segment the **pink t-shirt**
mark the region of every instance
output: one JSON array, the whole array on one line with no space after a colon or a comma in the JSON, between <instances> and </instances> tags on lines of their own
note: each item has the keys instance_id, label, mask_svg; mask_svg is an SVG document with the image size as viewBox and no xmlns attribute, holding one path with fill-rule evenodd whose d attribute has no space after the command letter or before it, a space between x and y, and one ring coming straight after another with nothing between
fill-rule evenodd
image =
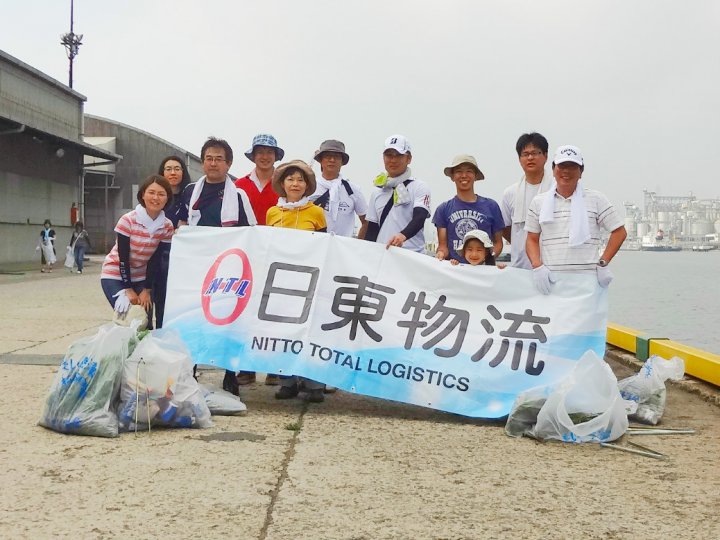
<instances>
[{"instance_id":1,"label":"pink t-shirt","mask_svg":"<svg viewBox=\"0 0 720 540\"><path fill-rule=\"evenodd\" d=\"M114 231L130 238L130 273L132 282L137 282L145 280L148 261L155 252L161 242L171 242L174 229L171 221L166 218L163 225L151 234L149 230L136 220L136 211L134 210L123 215L119 220ZM117 241L105 259L102 268L101 279L121 280L119 265L119 258Z\"/></svg>"}]
</instances>

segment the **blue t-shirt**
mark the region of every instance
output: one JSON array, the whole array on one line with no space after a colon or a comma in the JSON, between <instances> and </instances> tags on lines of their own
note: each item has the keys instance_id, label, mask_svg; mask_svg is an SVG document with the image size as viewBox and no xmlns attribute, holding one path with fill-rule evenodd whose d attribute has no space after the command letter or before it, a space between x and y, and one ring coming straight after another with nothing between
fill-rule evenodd
<instances>
[{"instance_id":1,"label":"blue t-shirt","mask_svg":"<svg viewBox=\"0 0 720 540\"><path fill-rule=\"evenodd\" d=\"M477 229L485 231L493 241L496 233L503 230L504 223L499 205L494 200L478 196L475 202L470 203L460 200L457 196L437 206L432 222L436 227L447 229L449 257L463 263L467 263L465 259L458 254L458 249L462 248L464 235L471 230Z\"/></svg>"}]
</instances>

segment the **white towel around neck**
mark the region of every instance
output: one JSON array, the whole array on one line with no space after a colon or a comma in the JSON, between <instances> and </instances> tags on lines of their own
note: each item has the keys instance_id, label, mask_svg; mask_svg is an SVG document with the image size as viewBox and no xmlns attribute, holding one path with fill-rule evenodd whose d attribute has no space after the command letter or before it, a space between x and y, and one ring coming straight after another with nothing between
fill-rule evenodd
<instances>
[{"instance_id":1,"label":"white towel around neck","mask_svg":"<svg viewBox=\"0 0 720 540\"><path fill-rule=\"evenodd\" d=\"M526 177L523 175L516 188L512 218L512 222L517 224L524 223L526 220L527 212L530 201L526 196L527 188L530 184L526 181ZM543 178L535 195L538 195L549 190L553 184L552 176L544 172Z\"/></svg>"},{"instance_id":2,"label":"white towel around neck","mask_svg":"<svg viewBox=\"0 0 720 540\"><path fill-rule=\"evenodd\" d=\"M317 183L329 192L329 205L328 205L330 214L333 220L336 220L338 215L340 199L339 194L340 194L339 190L342 179L340 176L333 180L327 180L321 176L317 179Z\"/></svg>"},{"instance_id":3,"label":"white towel around neck","mask_svg":"<svg viewBox=\"0 0 720 540\"><path fill-rule=\"evenodd\" d=\"M571 248L580 246L590 239L590 235L587 214L583 192L583 189L579 181L575 190L571 197L571 207L569 239L568 244ZM539 220L541 224L554 221L555 197L557 185L553 179L552 186L544 200L540 212Z\"/></svg>"},{"instance_id":4,"label":"white towel around neck","mask_svg":"<svg viewBox=\"0 0 720 540\"><path fill-rule=\"evenodd\" d=\"M225 180L224 191L221 209L221 227L235 226L238 222L239 211L238 190L228 175ZM201 217L201 213L199 209L193 209L193 208L199 197L205 184L206 176L202 176L195 184L189 203L188 213L189 212L188 224L192 226L197 225Z\"/></svg>"},{"instance_id":5,"label":"white towel around neck","mask_svg":"<svg viewBox=\"0 0 720 540\"><path fill-rule=\"evenodd\" d=\"M150 217L146 210L142 205L138 204L135 209L137 222L144 226L148 231L151 236L165 224L165 216L164 211L160 211L159 215L154 220Z\"/></svg>"}]
</instances>

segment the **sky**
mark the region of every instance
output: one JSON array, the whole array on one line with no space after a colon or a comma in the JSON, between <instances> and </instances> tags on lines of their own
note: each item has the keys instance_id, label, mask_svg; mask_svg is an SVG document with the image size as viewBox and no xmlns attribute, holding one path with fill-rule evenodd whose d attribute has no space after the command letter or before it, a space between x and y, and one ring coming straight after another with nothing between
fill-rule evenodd
<instances>
[{"instance_id":1,"label":"sky","mask_svg":"<svg viewBox=\"0 0 720 540\"><path fill-rule=\"evenodd\" d=\"M253 165L243 156L256 132L274 133L288 158L309 160L323 139L344 140L351 160L342 172L369 194L373 177L382 171L383 142L391 134L404 134L413 146L412 172L431 186L433 208L454 195L454 185L442 172L456 154L474 154L486 179L475 186L479 194L499 200L505 187L522 177L514 144L521 133L537 131L549 138L551 154L558 145L573 144L582 149L586 164L584 186L602 191L620 208L627 201L642 205L644 188L660 194L720 198L720 179L713 165L718 144L711 136L720 124L720 2L709 0L682 2L671 0L441 0L316 0L216 1L174 0L75 0L75 33L84 35L74 69L74 89L87 97L85 112L118 121L152 133L198 155L207 136L226 138L236 154L231 173L242 177ZM0 49L67 85L68 61L59 39L70 27L70 0L1 0Z\"/></svg>"}]
</instances>

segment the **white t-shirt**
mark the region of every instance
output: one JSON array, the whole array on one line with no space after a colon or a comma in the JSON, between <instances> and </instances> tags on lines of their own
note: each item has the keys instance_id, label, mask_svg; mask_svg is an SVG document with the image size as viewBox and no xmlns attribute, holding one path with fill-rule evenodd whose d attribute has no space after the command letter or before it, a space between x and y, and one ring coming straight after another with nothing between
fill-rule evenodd
<instances>
[{"instance_id":1,"label":"white t-shirt","mask_svg":"<svg viewBox=\"0 0 720 540\"><path fill-rule=\"evenodd\" d=\"M412 218L414 207L424 208L430 215L430 189L424 182L413 179L406 187L410 196L410 201L406 204L394 205L389 212L385 221L382 226L378 235L377 242L385 244L389 241L391 237L400 232L408 225ZM366 218L369 222L379 223L384 208L393 193L393 190L374 187L370 199L368 211ZM421 253L425 253L425 244L424 227L414 236L406 240L402 247Z\"/></svg>"},{"instance_id":2,"label":"white t-shirt","mask_svg":"<svg viewBox=\"0 0 720 540\"><path fill-rule=\"evenodd\" d=\"M353 193L349 195L347 190L341 182L344 178L340 177L332 181L340 183L338 190L338 196L339 202L338 206L337 217L333 220L332 213L329 208L329 200L324 209L327 226L327 232L332 232L340 236L351 237L353 233L355 222L355 215L360 216L366 215L368 211L368 206L364 196L359 187L355 184L346 180L348 182ZM322 186L318 183L316 190L309 198L310 201L315 201L327 191L325 187Z\"/></svg>"},{"instance_id":3,"label":"white t-shirt","mask_svg":"<svg viewBox=\"0 0 720 540\"><path fill-rule=\"evenodd\" d=\"M511 225L511 261L510 266L519 268L532 269L532 266L527 256L525 249L527 234L525 230L525 222L513 223L512 218L515 207L515 199L518 186L518 182L510 185L504 190L500 206L504 223L506 227ZM525 195L528 206L533 199L539 192L541 184L530 184L525 181Z\"/></svg>"},{"instance_id":4,"label":"white t-shirt","mask_svg":"<svg viewBox=\"0 0 720 540\"><path fill-rule=\"evenodd\" d=\"M590 273L595 273L599 255L599 247L601 240L601 229L611 232L625 224L605 195L597 191L584 189L583 194L589 227L590 238L580 246L569 247L569 239L571 204L572 196L565 198L553 191L540 194L533 199L529 206L525 227L526 231L540 233L540 244L542 263L552 271ZM549 196L555 196L554 220L540 225L539 217L544 199Z\"/></svg>"}]
</instances>

